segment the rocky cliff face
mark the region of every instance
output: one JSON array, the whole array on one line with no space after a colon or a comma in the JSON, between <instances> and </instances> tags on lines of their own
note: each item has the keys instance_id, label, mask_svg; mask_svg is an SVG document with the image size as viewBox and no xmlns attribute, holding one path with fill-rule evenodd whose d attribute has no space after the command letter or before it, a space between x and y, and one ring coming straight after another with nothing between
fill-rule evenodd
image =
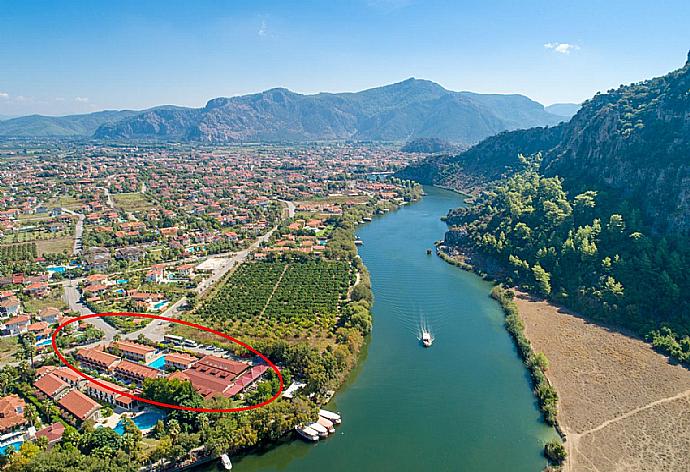
<instances>
[{"instance_id":1,"label":"rocky cliff face","mask_svg":"<svg viewBox=\"0 0 690 472\"><path fill-rule=\"evenodd\" d=\"M565 188L574 193L591 188L614 198L624 199L641 210L642 215L653 228L661 233L690 230L690 60L684 67L667 75L599 94L583 104L581 109L569 122L550 128L539 128L503 133L485 140L462 154L422 161L400 173L408 178L417 178L426 183L434 183L462 188L480 186L508 174L519 165L518 154L530 155L540 151L543 155L541 169L544 174L563 176Z\"/></svg>"}]
</instances>

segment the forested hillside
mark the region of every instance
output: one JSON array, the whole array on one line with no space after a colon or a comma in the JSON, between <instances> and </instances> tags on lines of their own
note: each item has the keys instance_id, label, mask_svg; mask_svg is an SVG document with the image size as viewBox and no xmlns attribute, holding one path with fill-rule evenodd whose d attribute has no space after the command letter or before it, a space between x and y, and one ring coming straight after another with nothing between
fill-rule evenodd
<instances>
[{"instance_id":1,"label":"forested hillside","mask_svg":"<svg viewBox=\"0 0 690 472\"><path fill-rule=\"evenodd\" d=\"M469 251L478 251L489 256L506 268L506 274L509 282L524 285L532 291L566 305L598 321L627 328L643 336L648 335L655 339L656 344L683 360L690 360L690 337L674 346L675 332L682 337L690 334L690 252L686 238L678 236L657 237L650 235L636 208L627 204L621 205L591 190L569 195L564 189L560 177L544 177L537 170L539 155L524 169L501 181L480 197L474 206L450 212L448 223L454 227L447 239ZM670 328L664 336L654 331L663 326Z\"/></svg>"},{"instance_id":2,"label":"forested hillside","mask_svg":"<svg viewBox=\"0 0 690 472\"><path fill-rule=\"evenodd\" d=\"M487 139L461 154L429 159L403 171L403 177L470 190L506 175L511 175L519 167L518 154L530 155L542 151L543 159L540 170L545 176L562 176L564 189L573 194L590 188L634 203L647 225L657 234L685 232L690 229L690 61L684 67L665 76L622 87L597 95L583 104L578 113L568 122L555 127L505 132Z\"/></svg>"},{"instance_id":3,"label":"forested hillside","mask_svg":"<svg viewBox=\"0 0 690 472\"><path fill-rule=\"evenodd\" d=\"M683 361L690 361L690 194L690 63L666 76L611 90L588 101L571 121L556 127L507 132L485 140L462 154L431 158L405 170L406 177L473 190L479 195L471 207L450 212L448 222L452 227L445 241L503 269L508 280L567 306L603 324L626 328L650 339L656 347Z\"/></svg>"}]
</instances>

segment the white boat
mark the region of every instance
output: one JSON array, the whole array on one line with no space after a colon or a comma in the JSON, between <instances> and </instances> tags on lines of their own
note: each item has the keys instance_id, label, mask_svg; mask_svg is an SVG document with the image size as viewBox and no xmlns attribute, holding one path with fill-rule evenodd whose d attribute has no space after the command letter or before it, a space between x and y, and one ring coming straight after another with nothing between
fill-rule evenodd
<instances>
[{"instance_id":1,"label":"white boat","mask_svg":"<svg viewBox=\"0 0 690 472\"><path fill-rule=\"evenodd\" d=\"M226 454L222 454L221 457L221 461L223 466L225 470L231 470L232 468L232 464L228 455Z\"/></svg>"},{"instance_id":2,"label":"white boat","mask_svg":"<svg viewBox=\"0 0 690 472\"><path fill-rule=\"evenodd\" d=\"M341 422L341 416L337 413L322 409L320 409L319 412L319 416L323 417L329 420L335 424L340 424Z\"/></svg>"},{"instance_id":3,"label":"white boat","mask_svg":"<svg viewBox=\"0 0 690 472\"><path fill-rule=\"evenodd\" d=\"M422 334L422 336L421 340L424 347L431 347L433 342L433 337L432 337L430 332L425 330L424 330Z\"/></svg>"},{"instance_id":4,"label":"white boat","mask_svg":"<svg viewBox=\"0 0 690 472\"><path fill-rule=\"evenodd\" d=\"M296 426L295 429L302 437L310 441L317 441L319 440L319 436L317 432L313 429L309 427L304 427Z\"/></svg>"},{"instance_id":5,"label":"white boat","mask_svg":"<svg viewBox=\"0 0 690 472\"><path fill-rule=\"evenodd\" d=\"M359 246L364 245L363 240L359 239L355 239L354 243Z\"/></svg>"},{"instance_id":6,"label":"white boat","mask_svg":"<svg viewBox=\"0 0 690 472\"><path fill-rule=\"evenodd\" d=\"M335 433L335 429L332 421L320 416L318 420L318 423L327 429L330 434Z\"/></svg>"},{"instance_id":7,"label":"white boat","mask_svg":"<svg viewBox=\"0 0 690 472\"><path fill-rule=\"evenodd\" d=\"M327 428L326 428L317 422L308 425L308 427L312 429L317 432L320 437L327 437L329 433Z\"/></svg>"}]
</instances>

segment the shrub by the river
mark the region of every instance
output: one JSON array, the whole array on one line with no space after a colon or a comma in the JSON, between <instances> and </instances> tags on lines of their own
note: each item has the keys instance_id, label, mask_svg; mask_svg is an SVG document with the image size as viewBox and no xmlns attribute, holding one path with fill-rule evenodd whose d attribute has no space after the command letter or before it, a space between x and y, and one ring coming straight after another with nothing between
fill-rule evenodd
<instances>
[{"instance_id":1,"label":"shrub by the river","mask_svg":"<svg viewBox=\"0 0 690 472\"><path fill-rule=\"evenodd\" d=\"M529 369L533 383L535 394L539 402L540 408L543 413L545 422L550 425L556 425L557 403L557 393L546 377L545 371L548 367L548 360L544 354L534 352L528 339L524 334L524 325L518 313L518 309L514 299L514 292L497 285L492 289L491 296L501 304L505 314L505 325L517 345L520 356Z\"/></svg>"},{"instance_id":2,"label":"shrub by the river","mask_svg":"<svg viewBox=\"0 0 690 472\"><path fill-rule=\"evenodd\" d=\"M560 441L556 440L552 440L545 444L544 449L544 455L551 465L562 465L567 457L567 452L564 446Z\"/></svg>"}]
</instances>

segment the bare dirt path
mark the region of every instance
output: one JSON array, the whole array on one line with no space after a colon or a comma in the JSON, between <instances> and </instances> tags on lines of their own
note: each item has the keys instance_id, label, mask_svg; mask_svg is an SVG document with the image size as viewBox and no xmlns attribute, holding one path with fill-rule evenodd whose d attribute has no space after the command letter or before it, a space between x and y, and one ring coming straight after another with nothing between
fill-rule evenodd
<instances>
[{"instance_id":1,"label":"bare dirt path","mask_svg":"<svg viewBox=\"0 0 690 472\"><path fill-rule=\"evenodd\" d=\"M536 351L545 353L550 362L547 375L559 394L558 419L566 437L566 445L570 456L565 471L690 471L690 371L681 366L670 364L667 358L655 352L643 341L589 322L573 313L543 301L518 293L516 302L525 326L525 333Z\"/></svg>"},{"instance_id":2,"label":"bare dirt path","mask_svg":"<svg viewBox=\"0 0 690 472\"><path fill-rule=\"evenodd\" d=\"M259 316L263 316L271 301L281 282L283 277L287 270L290 264L286 264L282 272L276 282L271 293L267 299L267 300L264 306L261 311Z\"/></svg>"}]
</instances>

